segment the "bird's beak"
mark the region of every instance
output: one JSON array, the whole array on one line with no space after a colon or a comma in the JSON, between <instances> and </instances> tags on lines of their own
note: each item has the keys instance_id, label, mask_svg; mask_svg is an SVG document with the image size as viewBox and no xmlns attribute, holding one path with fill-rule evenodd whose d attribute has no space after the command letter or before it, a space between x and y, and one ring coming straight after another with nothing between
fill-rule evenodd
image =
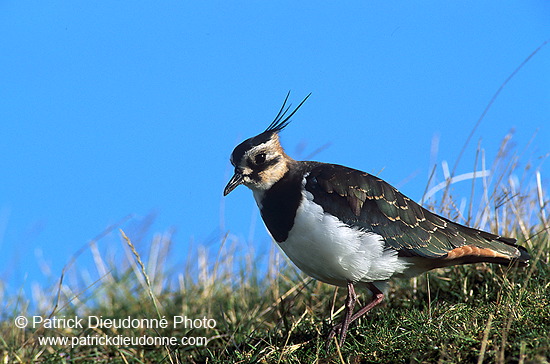
<instances>
[{"instance_id":1,"label":"bird's beak","mask_svg":"<svg viewBox=\"0 0 550 364\"><path fill-rule=\"evenodd\" d=\"M225 197L228 194L232 191L239 185L243 183L243 175L239 171L235 171L235 173L226 186L223 193Z\"/></svg>"}]
</instances>

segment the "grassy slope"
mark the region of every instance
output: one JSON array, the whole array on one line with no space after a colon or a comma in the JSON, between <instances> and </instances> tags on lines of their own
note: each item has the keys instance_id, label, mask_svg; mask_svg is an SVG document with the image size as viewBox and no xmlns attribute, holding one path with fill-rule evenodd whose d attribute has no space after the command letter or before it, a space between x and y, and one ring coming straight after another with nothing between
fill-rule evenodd
<instances>
[{"instance_id":1,"label":"grassy slope","mask_svg":"<svg viewBox=\"0 0 550 364\"><path fill-rule=\"evenodd\" d=\"M24 313L29 298L16 296L0 318L0 361L26 363L32 361L74 363L99 362L119 363L196 362L222 363L333 362L357 363L366 362L498 362L547 362L550 358L550 287L548 222L545 209L548 199L543 195L540 184L526 183L536 180L532 171L526 167L521 183L522 189L509 178L516 165L504 159L492 167L498 177L484 183L482 208L469 209L469 223L476 225L485 220L491 229L516 237L533 255L532 265L522 270L487 264L453 267L434 271L413 280L394 280L387 301L351 327L346 344L341 349L334 343L326 350L325 338L333 322L339 320L345 292L302 276L275 253L270 256L268 272L260 272L255 269L253 252L240 255L234 253L243 247L226 242L211 256L202 248L193 253L185 272L170 272L165 263L170 253L170 236L164 235L152 241L144 264L130 240L121 239L128 251L127 262L115 262L99 256L93 244L89 248L95 255L100 279L93 283L81 272L74 270L61 285L42 289L42 299L35 303L42 315L57 317L76 315L83 317L91 315L116 318L154 318L184 315L190 318L211 318L217 321L214 329L89 329L53 329L23 330L13 327L13 316ZM38 336L84 337L103 335L145 336L208 337L207 346L151 347L88 346L78 345L74 348L59 346L39 346ZM431 208L454 218L460 217L449 188ZM367 300L369 294L363 293L362 299ZM51 302L56 295L60 301Z\"/></svg>"}]
</instances>

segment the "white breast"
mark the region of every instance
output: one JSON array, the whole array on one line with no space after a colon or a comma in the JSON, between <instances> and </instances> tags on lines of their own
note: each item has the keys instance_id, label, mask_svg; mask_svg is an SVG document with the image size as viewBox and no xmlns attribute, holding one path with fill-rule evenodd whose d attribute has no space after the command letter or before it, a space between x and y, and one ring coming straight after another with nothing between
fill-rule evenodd
<instances>
[{"instance_id":1,"label":"white breast","mask_svg":"<svg viewBox=\"0 0 550 364\"><path fill-rule=\"evenodd\" d=\"M407 263L399 259L396 251L390 249L384 250L384 243L381 236L371 232L366 232L348 226L339 221L335 216L324 212L320 205L313 203L313 195L304 190L301 204L297 210L294 224L286 241L279 244L282 249L299 269L316 279L333 285L346 286L347 282L370 282L387 280L394 274L403 272L407 267Z\"/></svg>"}]
</instances>

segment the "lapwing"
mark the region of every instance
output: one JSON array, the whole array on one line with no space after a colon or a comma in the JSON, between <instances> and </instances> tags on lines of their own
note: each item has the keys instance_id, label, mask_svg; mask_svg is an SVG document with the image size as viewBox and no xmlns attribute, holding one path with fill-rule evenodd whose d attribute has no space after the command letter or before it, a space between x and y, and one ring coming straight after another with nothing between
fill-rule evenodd
<instances>
[{"instance_id":1,"label":"lapwing","mask_svg":"<svg viewBox=\"0 0 550 364\"><path fill-rule=\"evenodd\" d=\"M242 184L251 189L265 225L274 241L300 270L317 280L333 285L348 288L342 322L331 329L328 340L339 334L340 345L344 344L349 325L381 302L387 289L387 281L393 277L412 277L432 269L462 264L485 262L525 266L531 257L526 249L516 244L516 240L462 225L427 210L378 177L345 166L311 161L297 161L288 156L280 144L279 134L289 123L291 118L307 99L309 95L291 112L287 95L279 112L265 131L239 144L229 157L235 172L223 191L225 196ZM357 298L355 287L368 288L373 294L372 301L354 313Z\"/></svg>"}]
</instances>

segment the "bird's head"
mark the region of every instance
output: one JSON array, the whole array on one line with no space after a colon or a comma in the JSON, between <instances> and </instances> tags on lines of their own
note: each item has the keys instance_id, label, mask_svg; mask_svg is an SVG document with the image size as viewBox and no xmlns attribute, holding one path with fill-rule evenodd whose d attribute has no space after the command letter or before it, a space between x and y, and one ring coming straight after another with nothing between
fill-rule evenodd
<instances>
[{"instance_id":1,"label":"bird's head","mask_svg":"<svg viewBox=\"0 0 550 364\"><path fill-rule=\"evenodd\" d=\"M283 177L288 170L288 163L292 161L290 157L286 155L280 144L278 133L288 125L292 116L304 103L311 94L307 95L304 99L292 112L288 113L290 109L291 105L286 106L290 92L286 97L280 110L275 118L264 132L246 140L237 146L233 151L230 158L231 164L235 167L234 174L224 189L224 196L228 194L235 189L238 185L243 184L253 190L257 190L264 191L268 189L276 182Z\"/></svg>"}]
</instances>

